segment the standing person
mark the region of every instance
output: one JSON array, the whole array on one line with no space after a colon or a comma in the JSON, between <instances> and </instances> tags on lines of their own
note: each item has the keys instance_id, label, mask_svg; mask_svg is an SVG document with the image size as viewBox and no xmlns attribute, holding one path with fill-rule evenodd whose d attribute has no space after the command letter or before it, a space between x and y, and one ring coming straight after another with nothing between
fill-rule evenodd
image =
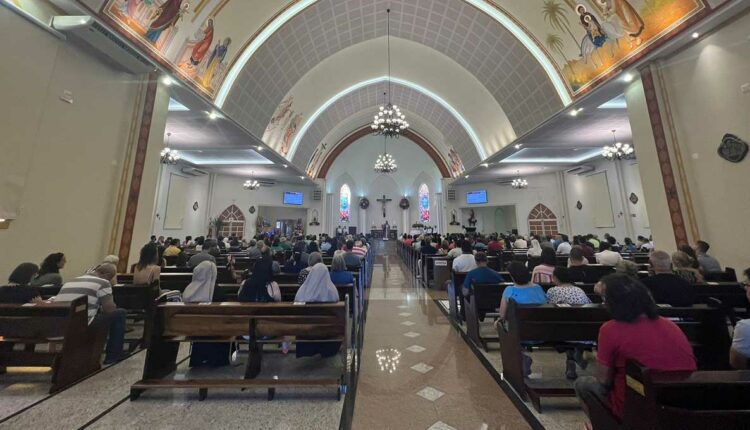
<instances>
[{"instance_id":1,"label":"standing person","mask_svg":"<svg viewBox=\"0 0 750 430\"><path fill-rule=\"evenodd\" d=\"M64 283L60 272L64 267L67 261L64 254L57 252L49 255L45 258L40 266L38 274L29 284L30 286L39 287L46 285L51 285L55 287L60 287Z\"/></svg>"},{"instance_id":2,"label":"standing person","mask_svg":"<svg viewBox=\"0 0 750 430\"><path fill-rule=\"evenodd\" d=\"M134 266L133 277L133 285L151 285L160 278L161 267L158 263L158 249L156 245L152 243L148 243L141 248L139 262Z\"/></svg>"},{"instance_id":3,"label":"standing person","mask_svg":"<svg viewBox=\"0 0 750 430\"><path fill-rule=\"evenodd\" d=\"M672 321L657 314L657 307L647 289L641 282L626 275L612 274L602 278L600 282L605 285L605 304L613 319L602 325L599 331L597 359L598 363L596 377L579 377L575 384L576 393L581 401L585 414L589 414L588 404L597 400L606 404L618 418L622 420L626 388L625 363L627 359L634 359L649 369L667 371L691 371L696 369L696 362L691 345L682 330Z\"/></svg>"},{"instance_id":4,"label":"standing person","mask_svg":"<svg viewBox=\"0 0 750 430\"><path fill-rule=\"evenodd\" d=\"M27 286L38 272L39 268L35 263L20 263L13 271L9 277L7 285L0 287L0 303L9 303L16 304L33 303L42 302L40 288Z\"/></svg>"},{"instance_id":5,"label":"standing person","mask_svg":"<svg viewBox=\"0 0 750 430\"><path fill-rule=\"evenodd\" d=\"M53 298L55 302L71 301L83 294L87 297L87 303L89 326L106 326L108 330L108 339L104 364L111 364L127 357L123 351L125 328L127 312L123 309L118 309L113 299L112 285L110 281L116 276L117 270L115 266L107 262L98 266L90 273L76 278L65 283L62 287L58 295Z\"/></svg>"}]
</instances>

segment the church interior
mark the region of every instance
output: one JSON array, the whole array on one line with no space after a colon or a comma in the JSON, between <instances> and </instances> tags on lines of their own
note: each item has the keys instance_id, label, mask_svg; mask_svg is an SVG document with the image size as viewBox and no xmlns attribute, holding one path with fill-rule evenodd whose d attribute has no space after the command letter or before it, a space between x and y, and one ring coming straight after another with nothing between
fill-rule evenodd
<instances>
[{"instance_id":1,"label":"church interior","mask_svg":"<svg viewBox=\"0 0 750 430\"><path fill-rule=\"evenodd\" d=\"M750 429L750 239L745 222L750 211L750 0L0 0L0 87L4 96L0 131L0 428L54 428L451 429Z\"/></svg>"}]
</instances>

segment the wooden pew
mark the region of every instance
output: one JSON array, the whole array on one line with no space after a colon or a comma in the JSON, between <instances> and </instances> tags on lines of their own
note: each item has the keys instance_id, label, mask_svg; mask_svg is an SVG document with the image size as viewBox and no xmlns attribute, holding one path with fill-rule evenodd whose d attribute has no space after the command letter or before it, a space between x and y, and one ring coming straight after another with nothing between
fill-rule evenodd
<instances>
[{"instance_id":1,"label":"wooden pew","mask_svg":"<svg viewBox=\"0 0 750 430\"><path fill-rule=\"evenodd\" d=\"M737 278L735 269L728 267L722 272L708 272L704 274L704 278L706 282L737 282Z\"/></svg>"},{"instance_id":2,"label":"wooden pew","mask_svg":"<svg viewBox=\"0 0 750 430\"><path fill-rule=\"evenodd\" d=\"M441 258L436 258L434 261L433 273L434 279L434 284L436 289L443 290L447 289L446 283L451 280L452 267L452 263L453 259L445 256Z\"/></svg>"},{"instance_id":3,"label":"wooden pew","mask_svg":"<svg viewBox=\"0 0 750 430\"><path fill-rule=\"evenodd\" d=\"M125 342L128 346L128 350L132 352L139 347L147 347L147 342L149 338L155 310L155 302L159 294L159 289L158 284L150 285L131 285L119 284L112 287L113 295L113 299L118 308L126 309L128 315L128 319L135 320L142 320L144 325L141 337L128 337L126 332Z\"/></svg>"},{"instance_id":4,"label":"wooden pew","mask_svg":"<svg viewBox=\"0 0 750 430\"><path fill-rule=\"evenodd\" d=\"M554 305L524 306L510 300L506 314L506 320L498 330L503 368L503 377L516 391L523 400L529 398L537 411L541 412L541 405L540 401L542 397L571 397L575 395L570 381L563 378L538 380L523 377L523 366L521 356L523 342L543 342L539 345L551 345L573 341L597 341L600 326L611 318L604 306L598 305L579 307L561 307ZM729 368L728 357L731 341L727 330L725 314L721 309L701 305L697 305L689 308L659 307L660 316L681 319L675 322L683 331L692 345L700 369L724 370Z\"/></svg>"},{"instance_id":5,"label":"wooden pew","mask_svg":"<svg viewBox=\"0 0 750 430\"><path fill-rule=\"evenodd\" d=\"M622 420L615 417L607 406L598 400L588 405L594 430L635 430L639 429L672 430L745 429L750 427L750 371L658 371L646 368L633 360L627 360L626 365L626 378L627 382L623 416Z\"/></svg>"},{"instance_id":6,"label":"wooden pew","mask_svg":"<svg viewBox=\"0 0 750 430\"><path fill-rule=\"evenodd\" d=\"M81 296L70 302L45 303L32 305L0 304L0 374L5 373L6 367L16 366L31 367L52 367L52 384L49 393L58 391L97 371L101 368L100 360L106 338L106 327L93 328L88 326L87 303L87 296ZM37 351L36 346L42 344L54 344L62 343L62 347L56 351ZM13 350L14 344L25 344L24 350Z\"/></svg>"},{"instance_id":7,"label":"wooden pew","mask_svg":"<svg viewBox=\"0 0 750 430\"><path fill-rule=\"evenodd\" d=\"M290 303L248 303L224 302L204 305L190 304L160 304L157 308L154 328L146 357L142 379L131 386L130 399L135 401L145 389L198 388L200 401L206 399L208 388L237 388L268 387L270 401L276 387L315 386L337 387L338 399L349 384L350 368L346 361L350 346L350 327L351 321L347 302L297 305ZM261 368L263 343L278 343L281 336L310 337L322 341L344 342L341 357L341 372L339 378L303 379L255 379ZM244 379L197 379L177 380L167 377L177 369L177 354L180 343L199 338L201 342L207 342L207 338L222 342L244 336L250 336L250 351ZM268 340L259 340L265 337L273 338Z\"/></svg>"}]
</instances>

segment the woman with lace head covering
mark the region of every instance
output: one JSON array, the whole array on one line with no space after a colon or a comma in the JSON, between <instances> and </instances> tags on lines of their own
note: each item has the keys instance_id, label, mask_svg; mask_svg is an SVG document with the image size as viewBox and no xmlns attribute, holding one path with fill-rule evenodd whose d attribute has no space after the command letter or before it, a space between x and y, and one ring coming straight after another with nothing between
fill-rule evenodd
<instances>
[{"instance_id":1,"label":"woman with lace head covering","mask_svg":"<svg viewBox=\"0 0 750 430\"><path fill-rule=\"evenodd\" d=\"M314 265L311 269L307 277L295 296L295 302L318 303L339 302L339 296L338 291L335 286L331 281L327 266L321 262ZM298 342L296 348L296 356L301 357L312 356L320 354L324 357L330 357L337 354L341 346L341 342L318 342L314 343L302 342Z\"/></svg>"}]
</instances>

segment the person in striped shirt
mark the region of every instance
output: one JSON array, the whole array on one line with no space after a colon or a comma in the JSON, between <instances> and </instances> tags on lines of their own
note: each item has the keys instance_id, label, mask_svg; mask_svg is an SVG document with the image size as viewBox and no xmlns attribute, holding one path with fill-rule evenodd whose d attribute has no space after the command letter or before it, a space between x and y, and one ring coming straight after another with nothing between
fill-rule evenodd
<instances>
[{"instance_id":1,"label":"person in striped shirt","mask_svg":"<svg viewBox=\"0 0 750 430\"><path fill-rule=\"evenodd\" d=\"M364 258L367 252L367 248L364 247L362 242L361 240L357 240L354 245L354 246L351 251L354 254L361 258Z\"/></svg>"},{"instance_id":2,"label":"person in striped shirt","mask_svg":"<svg viewBox=\"0 0 750 430\"><path fill-rule=\"evenodd\" d=\"M93 327L103 326L107 327L109 333L104 364L110 364L120 361L126 357L123 351L126 317L127 313L124 309L118 309L113 299L111 280L115 278L118 269L112 264L104 262L85 275L80 276L65 283L53 301L60 302L70 301L81 295L88 296L88 315L89 325Z\"/></svg>"}]
</instances>

